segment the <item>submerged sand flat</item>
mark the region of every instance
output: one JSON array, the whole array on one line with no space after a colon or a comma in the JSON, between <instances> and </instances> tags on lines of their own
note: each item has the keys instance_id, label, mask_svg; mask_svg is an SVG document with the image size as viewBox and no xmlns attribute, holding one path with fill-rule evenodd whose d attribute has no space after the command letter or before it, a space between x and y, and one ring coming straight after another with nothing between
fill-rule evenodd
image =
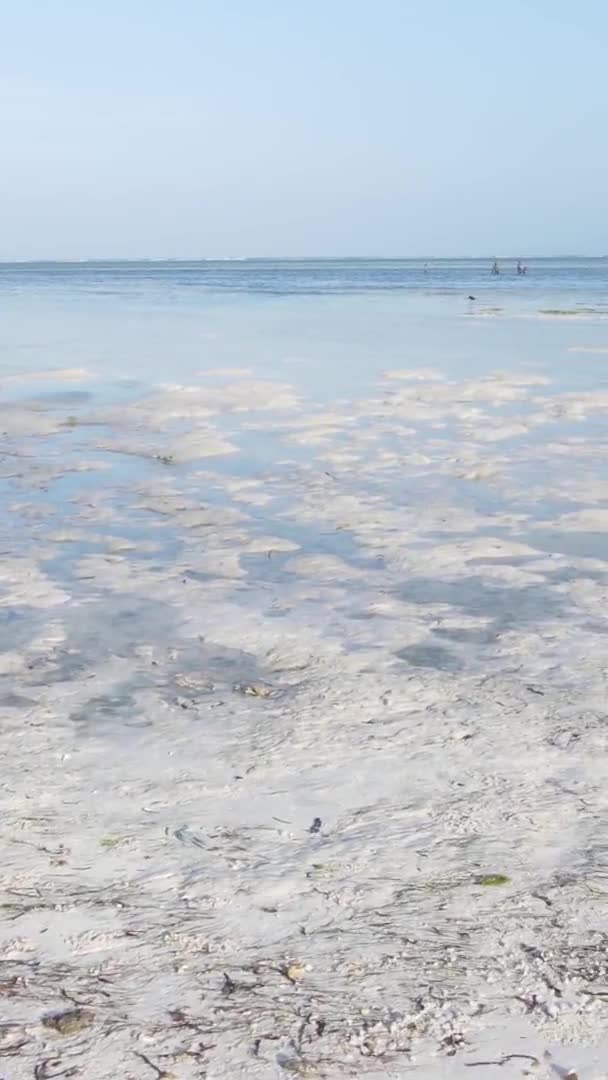
<instances>
[{"instance_id":1,"label":"submerged sand flat","mask_svg":"<svg viewBox=\"0 0 608 1080\"><path fill-rule=\"evenodd\" d=\"M3 717L0 1071L8 1077L164 1078L385 1077L606 1077L608 981L605 734L608 576L607 516L608 394L558 385L547 368L487 371L478 377L436 371L425 362L391 368L359 393L320 400L282 378L247 370L202 372L187 382L134 389L118 403L95 391L96 372L59 369L40 378L84 385L92 396L44 399L28 375L21 398L3 404L0 705Z\"/></svg>"}]
</instances>

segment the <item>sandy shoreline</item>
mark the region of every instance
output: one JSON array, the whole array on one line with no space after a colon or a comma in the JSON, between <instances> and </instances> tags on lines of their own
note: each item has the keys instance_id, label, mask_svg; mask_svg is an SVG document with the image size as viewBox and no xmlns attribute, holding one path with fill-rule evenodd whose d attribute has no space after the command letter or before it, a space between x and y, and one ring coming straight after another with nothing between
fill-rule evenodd
<instances>
[{"instance_id":1,"label":"sandy shoreline","mask_svg":"<svg viewBox=\"0 0 608 1080\"><path fill-rule=\"evenodd\" d=\"M502 1055L516 1050L502 1028L518 1030L517 1050L539 1057L558 1042L575 1043L554 1060L581 1067L581 1049L601 1031L606 973L601 830L603 715L543 683L531 687L516 678L397 677L365 675L353 661L334 656L291 670L289 650L268 657L263 682L242 685L273 689L271 697L242 692L218 676L202 645L199 674L179 647L141 655L138 681L148 684L125 702L125 680L133 681L133 659L109 659L69 682L70 717L62 717L67 687L56 682L32 705L49 670L23 672L8 739L11 782L4 792L5 879L2 972L7 1040L24 1043L9 1075L24 1076L45 1053L92 1076L146 1075L133 1056L142 1051L176 1076L269 1075L291 1046L300 1076L403 1075L406 1063L438 1070L453 1053L454 1074L494 1045ZM76 1005L93 1013L91 1029L63 1040L40 1025L46 1012ZM117 719L131 726L117 740L112 730ZM523 1075L518 1059L500 1075ZM87 735L74 735L74 716Z\"/></svg>"},{"instance_id":2,"label":"sandy shoreline","mask_svg":"<svg viewBox=\"0 0 608 1080\"><path fill-rule=\"evenodd\" d=\"M363 399L313 407L289 384L236 373L151 390L125 404L5 404L3 474L9 512L3 522L0 608L5 614L0 663L4 742L0 1073L9 1080L31 1077L282 1077L567 1077L598 1080L606 1074L605 731L606 492L603 480L607 443L592 426L608 412L608 395L555 389L545 371L454 380L427 369L403 368L387 376ZM269 447L265 468L241 467L243 433ZM75 384L86 374L70 370L55 377Z\"/></svg>"}]
</instances>

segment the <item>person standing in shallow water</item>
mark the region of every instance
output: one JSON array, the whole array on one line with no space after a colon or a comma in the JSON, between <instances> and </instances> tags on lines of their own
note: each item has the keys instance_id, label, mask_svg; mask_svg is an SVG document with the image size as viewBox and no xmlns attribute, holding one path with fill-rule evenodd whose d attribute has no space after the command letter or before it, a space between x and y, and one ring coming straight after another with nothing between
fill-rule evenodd
<instances>
[{"instance_id":1,"label":"person standing in shallow water","mask_svg":"<svg viewBox=\"0 0 608 1080\"><path fill-rule=\"evenodd\" d=\"M493 264L491 269L491 273L494 275L498 275L500 272L498 264L496 260L495 260Z\"/></svg>"}]
</instances>

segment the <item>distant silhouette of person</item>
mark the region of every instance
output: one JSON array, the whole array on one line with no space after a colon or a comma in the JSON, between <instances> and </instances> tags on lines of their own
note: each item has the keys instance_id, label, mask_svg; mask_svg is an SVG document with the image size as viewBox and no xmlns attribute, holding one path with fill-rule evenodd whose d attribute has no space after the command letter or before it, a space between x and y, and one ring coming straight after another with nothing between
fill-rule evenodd
<instances>
[{"instance_id":1,"label":"distant silhouette of person","mask_svg":"<svg viewBox=\"0 0 608 1080\"><path fill-rule=\"evenodd\" d=\"M521 260L518 260L516 268L517 275L521 275L525 272L522 264Z\"/></svg>"},{"instance_id":2,"label":"distant silhouette of person","mask_svg":"<svg viewBox=\"0 0 608 1080\"><path fill-rule=\"evenodd\" d=\"M491 271L492 275L498 275L500 272L498 264L496 260L495 260L492 266Z\"/></svg>"}]
</instances>

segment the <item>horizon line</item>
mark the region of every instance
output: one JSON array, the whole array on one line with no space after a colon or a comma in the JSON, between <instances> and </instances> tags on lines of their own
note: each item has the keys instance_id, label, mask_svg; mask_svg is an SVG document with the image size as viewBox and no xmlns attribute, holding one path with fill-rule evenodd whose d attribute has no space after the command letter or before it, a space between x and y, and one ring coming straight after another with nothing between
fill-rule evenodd
<instances>
[{"instance_id":1,"label":"horizon line","mask_svg":"<svg viewBox=\"0 0 608 1080\"><path fill-rule=\"evenodd\" d=\"M156 264L268 262L375 262L417 262L519 260L523 259L540 261L544 260L569 259L604 260L608 258L607 254L587 254L571 252L550 255L534 254L515 254L439 255L262 255L226 256L101 256L56 258L52 257L20 258L10 258L0 257L0 266L22 266L46 264L53 265L79 265L112 263L131 264L151 263Z\"/></svg>"}]
</instances>

